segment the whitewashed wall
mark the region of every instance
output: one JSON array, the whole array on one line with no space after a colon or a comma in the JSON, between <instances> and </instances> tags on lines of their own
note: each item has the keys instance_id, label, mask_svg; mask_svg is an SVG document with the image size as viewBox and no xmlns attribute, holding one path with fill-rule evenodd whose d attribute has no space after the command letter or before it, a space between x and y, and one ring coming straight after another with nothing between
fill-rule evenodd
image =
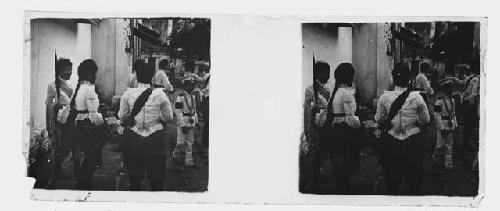
<instances>
[{"instance_id":1,"label":"whitewashed wall","mask_svg":"<svg viewBox=\"0 0 500 211\"><path fill-rule=\"evenodd\" d=\"M321 29L322 28L317 25L302 24L302 34L303 56L302 61L303 73L303 87L305 88L311 85L313 81L313 72L312 59L314 54L316 61L326 61L330 66L330 78L329 82L333 88L334 80L334 71L338 64L345 62L352 62L352 29L349 27L339 27L339 30L335 33Z\"/></svg>"},{"instance_id":2,"label":"whitewashed wall","mask_svg":"<svg viewBox=\"0 0 500 211\"><path fill-rule=\"evenodd\" d=\"M71 20L39 19L31 20L30 27L30 35L29 39L31 52L30 69L30 84L26 85L30 87L30 127L36 129L45 128L45 103L48 84L55 80L54 53L56 49L59 58L63 57L71 60L73 64L73 74L71 78L71 83L74 88L77 78L77 68L79 63L83 60L90 57L90 25L86 24L78 24Z\"/></svg>"}]
</instances>

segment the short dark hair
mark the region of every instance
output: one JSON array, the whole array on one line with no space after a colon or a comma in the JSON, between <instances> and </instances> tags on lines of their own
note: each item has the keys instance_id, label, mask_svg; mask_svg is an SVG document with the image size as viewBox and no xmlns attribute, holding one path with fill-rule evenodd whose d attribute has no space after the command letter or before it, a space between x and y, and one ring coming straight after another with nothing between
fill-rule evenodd
<instances>
[{"instance_id":1,"label":"short dark hair","mask_svg":"<svg viewBox=\"0 0 500 211\"><path fill-rule=\"evenodd\" d=\"M135 62L134 67L136 73L137 79L137 80L139 83L150 84L152 79L154 75L154 70L152 66L148 63L147 63L143 60L139 60Z\"/></svg>"},{"instance_id":2,"label":"short dark hair","mask_svg":"<svg viewBox=\"0 0 500 211\"><path fill-rule=\"evenodd\" d=\"M78 67L78 74L79 80L88 80L92 77L90 76L95 76L96 73L98 69L97 65L94 60L90 59L85 59L87 60L82 61Z\"/></svg>"},{"instance_id":3,"label":"short dark hair","mask_svg":"<svg viewBox=\"0 0 500 211\"><path fill-rule=\"evenodd\" d=\"M160 60L159 64L159 68L161 69L165 69L164 70L168 68L169 62L167 59L164 59Z\"/></svg>"},{"instance_id":4,"label":"short dark hair","mask_svg":"<svg viewBox=\"0 0 500 211\"><path fill-rule=\"evenodd\" d=\"M353 82L354 78L355 71L354 68L351 63L340 63L336 68L334 73L335 83L335 84L339 85L341 84L345 84L349 86L351 86Z\"/></svg>"},{"instance_id":5,"label":"short dark hair","mask_svg":"<svg viewBox=\"0 0 500 211\"><path fill-rule=\"evenodd\" d=\"M60 58L56 61L55 66L55 78L56 94L58 99L59 99L60 93L60 88L61 84L60 77L59 79L61 73L65 67L72 67L72 62L68 59L64 58Z\"/></svg>"},{"instance_id":6,"label":"short dark hair","mask_svg":"<svg viewBox=\"0 0 500 211\"><path fill-rule=\"evenodd\" d=\"M407 64L399 63L397 65L396 63L394 69L392 72L393 81L395 86L406 87L408 86L410 78L410 72L409 68Z\"/></svg>"},{"instance_id":7,"label":"short dark hair","mask_svg":"<svg viewBox=\"0 0 500 211\"><path fill-rule=\"evenodd\" d=\"M421 70L419 71L426 74L431 73L431 68L430 64L429 64L425 62L421 63L419 69Z\"/></svg>"},{"instance_id":8,"label":"short dark hair","mask_svg":"<svg viewBox=\"0 0 500 211\"><path fill-rule=\"evenodd\" d=\"M59 74L60 74L62 70L66 67L70 67L72 66L72 62L68 59L64 58L60 58L56 61L55 65L55 69L58 75Z\"/></svg>"},{"instance_id":9,"label":"short dark hair","mask_svg":"<svg viewBox=\"0 0 500 211\"><path fill-rule=\"evenodd\" d=\"M330 65L327 63L323 61L318 61L313 64L313 78L315 79L319 76L321 72L330 72Z\"/></svg>"}]
</instances>

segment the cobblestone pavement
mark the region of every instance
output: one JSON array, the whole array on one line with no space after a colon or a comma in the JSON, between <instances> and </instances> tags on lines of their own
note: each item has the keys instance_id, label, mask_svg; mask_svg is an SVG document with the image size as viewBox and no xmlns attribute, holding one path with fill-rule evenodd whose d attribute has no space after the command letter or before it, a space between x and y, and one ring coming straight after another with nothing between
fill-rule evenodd
<instances>
[{"instance_id":1,"label":"cobblestone pavement","mask_svg":"<svg viewBox=\"0 0 500 211\"><path fill-rule=\"evenodd\" d=\"M171 156L176 143L176 125L174 121L170 121L167 125L165 132L167 136L165 147L167 154L167 167L164 191L171 191L196 192L202 192L207 190L208 182L208 162L206 157L203 153L203 148L201 145L201 129L196 130L195 137L195 143L193 147L193 152L195 163L195 167L184 167L174 163ZM121 153L117 151L117 144L111 143L107 143L103 150L103 163L102 167L96 170L93 177L93 190L105 190L112 191L116 190L125 191L129 190L128 176L126 171L121 171L122 162ZM74 168L70 157L63 164L64 177L53 180L48 189L74 189L76 178L72 170ZM151 189L147 180L143 182L143 190L148 191Z\"/></svg>"}]
</instances>

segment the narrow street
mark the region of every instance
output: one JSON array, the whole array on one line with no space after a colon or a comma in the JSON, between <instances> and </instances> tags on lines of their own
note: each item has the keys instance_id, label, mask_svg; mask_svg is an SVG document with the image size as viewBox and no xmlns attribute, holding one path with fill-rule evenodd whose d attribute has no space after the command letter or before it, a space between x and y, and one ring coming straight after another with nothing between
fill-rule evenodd
<instances>
[{"instance_id":1,"label":"narrow street","mask_svg":"<svg viewBox=\"0 0 500 211\"><path fill-rule=\"evenodd\" d=\"M203 154L201 143L201 129L196 130L195 137L195 143L193 148L193 152L195 163L195 167L184 167L174 163L171 156L176 144L176 124L173 120L167 123L167 128L166 132L168 137L165 141L165 150L167 154L167 169L164 187L164 191L200 192L207 191L208 179L208 164L207 159ZM129 191L129 184L127 172L121 170L122 162L121 157L121 153L116 151L118 145L111 143L106 143L103 152L103 163L102 167L96 170L93 177L93 184L94 190L118 191ZM56 179L49 185L48 189L73 189L76 183L76 179L73 170L73 162L70 157L63 164L64 177ZM143 183L143 191L150 191L149 183L146 179Z\"/></svg>"}]
</instances>

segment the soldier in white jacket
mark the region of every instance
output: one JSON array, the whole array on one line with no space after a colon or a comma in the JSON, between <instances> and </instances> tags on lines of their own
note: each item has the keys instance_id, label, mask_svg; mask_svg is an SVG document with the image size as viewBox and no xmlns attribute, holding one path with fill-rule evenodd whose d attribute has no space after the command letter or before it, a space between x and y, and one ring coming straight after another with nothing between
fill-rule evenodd
<instances>
[{"instance_id":1,"label":"soldier in white jacket","mask_svg":"<svg viewBox=\"0 0 500 211\"><path fill-rule=\"evenodd\" d=\"M175 105L175 111L177 122L177 143L173 155L174 159L180 162L184 162L184 165L189 167L194 165L194 161L192 152L192 148L194 143L194 135L196 126L198 122L197 114L196 99L192 92L193 92L195 84L195 78L187 74L182 80L182 90L176 98ZM185 154L184 161L180 161L182 152Z\"/></svg>"}]
</instances>

